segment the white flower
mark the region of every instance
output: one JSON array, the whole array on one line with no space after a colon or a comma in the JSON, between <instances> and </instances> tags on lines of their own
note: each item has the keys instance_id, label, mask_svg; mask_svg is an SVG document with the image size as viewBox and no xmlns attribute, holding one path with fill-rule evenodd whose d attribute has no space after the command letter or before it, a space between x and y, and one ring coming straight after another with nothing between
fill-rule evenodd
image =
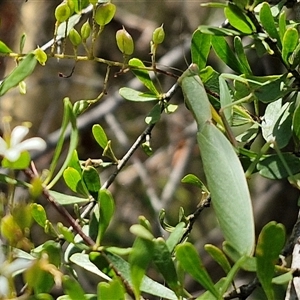
<instances>
[{"instance_id":1,"label":"white flower","mask_svg":"<svg viewBox=\"0 0 300 300\"><path fill-rule=\"evenodd\" d=\"M30 150L43 150L46 148L46 144L44 140L38 137L32 138L22 141L27 134L28 134L29 130L26 126L16 126L12 131L8 139L7 140L0 137L0 156L5 157L8 161L14 162L18 160L22 152Z\"/></svg>"},{"instance_id":2,"label":"white flower","mask_svg":"<svg viewBox=\"0 0 300 300\"><path fill-rule=\"evenodd\" d=\"M20 273L21 273L27 269L31 266L34 259L30 254L26 255L26 259L23 253L24 258L18 257L12 261L10 261L6 260L6 255L5 257L4 250L5 246L3 245L1 241L0 242L0 299L7 299L9 294L10 286L9 277L11 281L11 278L14 276ZM23 252L24 251L16 249L14 254L21 256Z\"/></svg>"}]
</instances>

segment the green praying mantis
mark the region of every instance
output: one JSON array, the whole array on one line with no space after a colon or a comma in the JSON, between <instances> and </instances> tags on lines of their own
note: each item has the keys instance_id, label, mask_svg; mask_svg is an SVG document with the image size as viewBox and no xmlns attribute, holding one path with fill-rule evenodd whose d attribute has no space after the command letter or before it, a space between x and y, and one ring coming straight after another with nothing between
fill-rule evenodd
<instances>
[{"instance_id":1,"label":"green praying mantis","mask_svg":"<svg viewBox=\"0 0 300 300\"><path fill-rule=\"evenodd\" d=\"M196 121L198 129L197 136L197 140L201 155L204 171L211 196L214 209L226 242L230 246L234 248L242 257L244 255L249 256L253 254L255 242L254 222L250 195L245 175L242 167L233 146L225 136L215 125L212 121L211 105L204 87L199 75L199 70L196 64L192 64L181 76L178 80L178 83L182 89L187 107L190 109Z\"/></svg>"}]
</instances>

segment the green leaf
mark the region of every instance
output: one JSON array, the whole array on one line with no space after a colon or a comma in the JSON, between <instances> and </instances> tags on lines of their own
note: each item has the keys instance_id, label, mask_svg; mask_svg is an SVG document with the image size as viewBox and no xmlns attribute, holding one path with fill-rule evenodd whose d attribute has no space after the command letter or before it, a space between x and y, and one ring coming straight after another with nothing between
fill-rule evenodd
<instances>
[{"instance_id":1,"label":"green leaf","mask_svg":"<svg viewBox=\"0 0 300 300\"><path fill-rule=\"evenodd\" d=\"M72 154L71 158L68 164L68 167L70 167L74 169L79 173L83 172L82 171L80 163L78 156L77 150L74 150Z\"/></svg>"},{"instance_id":2,"label":"green leaf","mask_svg":"<svg viewBox=\"0 0 300 300\"><path fill-rule=\"evenodd\" d=\"M90 261L89 256L88 254L80 253L75 253L70 257L70 261L80 267L87 271L96 275L107 281L108 280L110 280L110 277L109 277L104 273L101 271Z\"/></svg>"},{"instance_id":3,"label":"green leaf","mask_svg":"<svg viewBox=\"0 0 300 300\"><path fill-rule=\"evenodd\" d=\"M66 184L73 192L77 192L84 195L88 195L89 194L87 190L85 185L82 180L82 176L76 169L69 167L63 172L63 177Z\"/></svg>"},{"instance_id":4,"label":"green leaf","mask_svg":"<svg viewBox=\"0 0 300 300\"><path fill-rule=\"evenodd\" d=\"M289 58L298 45L298 41L299 37L298 30L294 28L288 28L285 33L283 37L282 46L282 58L287 65L289 65Z\"/></svg>"},{"instance_id":5,"label":"green leaf","mask_svg":"<svg viewBox=\"0 0 300 300\"><path fill-rule=\"evenodd\" d=\"M275 25L274 18L271 11L270 6L267 2L264 2L262 5L259 13L260 21L262 24L262 25L271 38L276 39L278 42L281 47L281 42L277 29L277 25Z\"/></svg>"},{"instance_id":6,"label":"green leaf","mask_svg":"<svg viewBox=\"0 0 300 300\"><path fill-rule=\"evenodd\" d=\"M261 123L263 137L266 141L271 143L275 141L278 148L281 149L287 145L292 135L292 117L293 117L292 113L293 107L290 103L286 103L281 107L281 99L271 103L267 106L262 124Z\"/></svg>"},{"instance_id":7,"label":"green leaf","mask_svg":"<svg viewBox=\"0 0 300 300\"><path fill-rule=\"evenodd\" d=\"M98 172L95 168L91 166L88 166L83 169L82 176L85 184L89 192L93 193L97 193L100 190L101 186L100 178Z\"/></svg>"},{"instance_id":8,"label":"green leaf","mask_svg":"<svg viewBox=\"0 0 300 300\"><path fill-rule=\"evenodd\" d=\"M286 31L286 11L283 10L280 14L279 18L279 22L278 26L279 30L280 40L283 40L284 35Z\"/></svg>"},{"instance_id":9,"label":"green leaf","mask_svg":"<svg viewBox=\"0 0 300 300\"><path fill-rule=\"evenodd\" d=\"M63 275L63 288L65 293L73 300L79 300L77 299L87 300L87 298L85 296L85 294L78 281L75 280L70 277L65 275L64 277Z\"/></svg>"},{"instance_id":10,"label":"green leaf","mask_svg":"<svg viewBox=\"0 0 300 300\"><path fill-rule=\"evenodd\" d=\"M84 198L73 196L72 196L54 191L50 189L49 194L61 205L67 205L82 204L87 202L91 200L88 198Z\"/></svg>"},{"instance_id":11,"label":"green leaf","mask_svg":"<svg viewBox=\"0 0 300 300\"><path fill-rule=\"evenodd\" d=\"M10 89L16 86L33 72L37 63L37 61L34 54L32 53L28 53L30 54L26 55L7 77L4 79L0 85L0 96L2 96Z\"/></svg>"},{"instance_id":12,"label":"green leaf","mask_svg":"<svg viewBox=\"0 0 300 300\"><path fill-rule=\"evenodd\" d=\"M238 36L242 34L239 31L231 29L218 27L203 25L202 25L198 27L198 29L199 31L205 34L207 34L215 36Z\"/></svg>"},{"instance_id":13,"label":"green leaf","mask_svg":"<svg viewBox=\"0 0 300 300\"><path fill-rule=\"evenodd\" d=\"M132 250L129 256L130 272L132 282L136 299L140 299L140 287L148 266L153 256L153 251L154 245L152 240L141 238L137 238L134 243ZM140 226L146 230L146 228L141 225Z\"/></svg>"},{"instance_id":14,"label":"green leaf","mask_svg":"<svg viewBox=\"0 0 300 300\"><path fill-rule=\"evenodd\" d=\"M220 97L220 100L221 108L227 121L231 126L232 122L232 116L233 112L232 105L232 100L229 88L228 87L226 80L221 76L219 76Z\"/></svg>"},{"instance_id":15,"label":"green leaf","mask_svg":"<svg viewBox=\"0 0 300 300\"><path fill-rule=\"evenodd\" d=\"M19 46L19 52L22 53L23 53L24 46L25 46L26 39L26 35L27 34L23 33L20 39Z\"/></svg>"},{"instance_id":16,"label":"green leaf","mask_svg":"<svg viewBox=\"0 0 300 300\"><path fill-rule=\"evenodd\" d=\"M149 278L146 275L143 279L140 289L141 291L160 298L172 300L176 300L178 299L174 292L163 285L156 282ZM114 266L115 269L119 271L123 278L127 281L130 286L132 286L131 278L130 273L130 266L125 260L118 256L114 254L109 252L105 252L105 258L108 265ZM98 252L91 252L89 258L101 271L104 266L103 261L103 256Z\"/></svg>"},{"instance_id":17,"label":"green leaf","mask_svg":"<svg viewBox=\"0 0 300 300\"><path fill-rule=\"evenodd\" d=\"M217 247L211 244L206 244L204 247L205 249L210 255L222 268L226 274L230 271L231 267L231 266L227 258L221 250Z\"/></svg>"},{"instance_id":18,"label":"green leaf","mask_svg":"<svg viewBox=\"0 0 300 300\"><path fill-rule=\"evenodd\" d=\"M191 50L192 62L197 64L200 70L204 68L206 65L211 46L211 35L207 34L202 33L198 28L193 34L191 44Z\"/></svg>"},{"instance_id":19,"label":"green leaf","mask_svg":"<svg viewBox=\"0 0 300 300\"><path fill-rule=\"evenodd\" d=\"M196 175L192 174L187 174L187 175L183 177L181 181L182 183L186 183L194 185L200 189L201 190L208 193L209 195L209 192L205 185L204 184Z\"/></svg>"},{"instance_id":20,"label":"green leaf","mask_svg":"<svg viewBox=\"0 0 300 300\"><path fill-rule=\"evenodd\" d=\"M207 124L197 135L198 143L201 150L201 155L203 166L212 200L213 206L222 231L226 240L232 244L241 254L251 255L253 250L254 242L254 224L251 200L244 172L239 160L232 146L222 133L212 124Z\"/></svg>"},{"instance_id":21,"label":"green leaf","mask_svg":"<svg viewBox=\"0 0 300 300\"><path fill-rule=\"evenodd\" d=\"M280 158L277 154L273 154L261 159L257 165L257 169L258 169L261 176L271 179L281 179L286 178L290 175L286 169ZM300 159L296 156L290 153L282 153L282 156L289 168L292 173L292 174L296 174L300 172Z\"/></svg>"},{"instance_id":22,"label":"green leaf","mask_svg":"<svg viewBox=\"0 0 300 300\"><path fill-rule=\"evenodd\" d=\"M212 40L212 45L215 52L218 57L228 66L233 70L238 73L243 73L243 68L240 63L236 57L234 52L231 49L223 36L213 36L211 42Z\"/></svg>"},{"instance_id":23,"label":"green leaf","mask_svg":"<svg viewBox=\"0 0 300 300\"><path fill-rule=\"evenodd\" d=\"M299 141L300 139L300 105L298 105L295 110L293 115L292 124L293 132L298 139Z\"/></svg>"},{"instance_id":24,"label":"green leaf","mask_svg":"<svg viewBox=\"0 0 300 300\"><path fill-rule=\"evenodd\" d=\"M69 167L64 171L63 175L65 182L70 189L75 192L77 192L78 185L80 184L82 177L80 173L75 169L70 167Z\"/></svg>"},{"instance_id":25,"label":"green leaf","mask_svg":"<svg viewBox=\"0 0 300 300\"><path fill-rule=\"evenodd\" d=\"M166 239L166 244L170 253L172 253L174 250L176 246L181 240L186 231L186 224L183 222L179 222L171 233L167 240Z\"/></svg>"},{"instance_id":26,"label":"green leaf","mask_svg":"<svg viewBox=\"0 0 300 300\"><path fill-rule=\"evenodd\" d=\"M287 284L292 280L293 280L293 270L290 271L281 275L277 276L272 279L272 283L275 284L280 284L278 285Z\"/></svg>"},{"instance_id":27,"label":"green leaf","mask_svg":"<svg viewBox=\"0 0 300 300\"><path fill-rule=\"evenodd\" d=\"M13 52L4 42L0 41L0 53L8 54L9 53Z\"/></svg>"},{"instance_id":28,"label":"green leaf","mask_svg":"<svg viewBox=\"0 0 300 300\"><path fill-rule=\"evenodd\" d=\"M142 238L146 240L150 240L150 241L155 238L154 237L152 233L146 228L143 225L139 224L135 224L130 227L130 232L138 237Z\"/></svg>"},{"instance_id":29,"label":"green leaf","mask_svg":"<svg viewBox=\"0 0 300 300\"><path fill-rule=\"evenodd\" d=\"M235 137L237 142L248 143L250 142L257 137L259 130L259 125L256 123L253 124L253 125L239 135Z\"/></svg>"},{"instance_id":30,"label":"green leaf","mask_svg":"<svg viewBox=\"0 0 300 300\"><path fill-rule=\"evenodd\" d=\"M62 235L65 240L69 243L74 243L74 237L75 237L73 232L71 231L60 222L59 223L58 221L57 226L58 233Z\"/></svg>"},{"instance_id":31,"label":"green leaf","mask_svg":"<svg viewBox=\"0 0 300 300\"><path fill-rule=\"evenodd\" d=\"M198 75L194 71L194 75L185 72L179 79L187 105L193 114L198 126L197 140L201 155L204 171L211 196L214 209L225 238L229 242L236 248L239 253L247 255L251 255L254 249L254 242L255 238L254 229L254 224L251 200L247 183L243 169L234 149L228 140L212 122L211 124L210 105L206 92Z\"/></svg>"},{"instance_id":32,"label":"green leaf","mask_svg":"<svg viewBox=\"0 0 300 300\"><path fill-rule=\"evenodd\" d=\"M212 293L215 298L220 299L220 295L218 291L214 285L211 278L207 272L194 246L188 242L177 246L176 249L175 254L183 269L188 273L198 282L206 289Z\"/></svg>"},{"instance_id":33,"label":"green leaf","mask_svg":"<svg viewBox=\"0 0 300 300\"><path fill-rule=\"evenodd\" d=\"M247 7L249 0L233 0L232 2L241 9L243 9Z\"/></svg>"},{"instance_id":34,"label":"green leaf","mask_svg":"<svg viewBox=\"0 0 300 300\"><path fill-rule=\"evenodd\" d=\"M67 97L63 99L64 105L64 112L63 121L61 127L61 132L59 138L52 161L50 165L48 177L45 179L44 183L47 184L47 189L51 189L61 177L63 174L73 156L73 151L76 149L78 141L78 131L76 123L76 118L74 114L72 109L72 105L69 98ZM71 125L71 131L68 151L63 163L59 170L52 180L51 179L56 169L58 162L61 158L61 153L63 149L64 139L68 125ZM50 184L48 182L51 180Z\"/></svg>"},{"instance_id":35,"label":"green leaf","mask_svg":"<svg viewBox=\"0 0 300 300\"><path fill-rule=\"evenodd\" d=\"M250 19L240 8L233 4L229 3L228 4L228 5L224 10L225 15L231 25L235 28L243 33L247 34L251 34L256 31L255 27L251 20Z\"/></svg>"},{"instance_id":36,"label":"green leaf","mask_svg":"<svg viewBox=\"0 0 300 300\"><path fill-rule=\"evenodd\" d=\"M150 93L144 93L130 88L124 87L122 88L120 88L119 93L124 99L131 101L139 102L158 101L159 99L159 98L156 94Z\"/></svg>"},{"instance_id":37,"label":"green leaf","mask_svg":"<svg viewBox=\"0 0 300 300\"><path fill-rule=\"evenodd\" d=\"M208 101L206 92L203 84L198 74L198 69L197 65L193 64L185 71L178 80L179 85L181 86L185 101L186 106L191 110L197 123L199 129L205 126L206 122L212 119L211 106L210 102ZM193 97L197 97L195 101L190 101ZM203 101L199 101L200 98Z\"/></svg>"},{"instance_id":38,"label":"green leaf","mask_svg":"<svg viewBox=\"0 0 300 300\"><path fill-rule=\"evenodd\" d=\"M245 53L241 38L239 36L235 36L234 41L234 47L236 54L241 66L243 69L243 73L246 74L252 74L251 68L248 61L247 57Z\"/></svg>"},{"instance_id":39,"label":"green leaf","mask_svg":"<svg viewBox=\"0 0 300 300\"><path fill-rule=\"evenodd\" d=\"M125 298L126 292L122 283L118 278L115 278L109 282L101 282L98 284L97 291L98 296L97 300L109 300L113 299L120 300L124 300Z\"/></svg>"},{"instance_id":40,"label":"green leaf","mask_svg":"<svg viewBox=\"0 0 300 300\"><path fill-rule=\"evenodd\" d=\"M264 226L259 236L256 249L257 267L257 275L260 282L267 296L267 298L271 300L274 299L274 292L272 288L272 279L275 273L275 263L278 258L281 251L284 245L285 241L285 230L283 225L273 221Z\"/></svg>"},{"instance_id":41,"label":"green leaf","mask_svg":"<svg viewBox=\"0 0 300 300\"><path fill-rule=\"evenodd\" d=\"M160 119L161 115L161 107L160 103L157 103L151 110L148 114L146 118L145 119L146 124L153 124L157 123Z\"/></svg>"},{"instance_id":42,"label":"green leaf","mask_svg":"<svg viewBox=\"0 0 300 300\"><path fill-rule=\"evenodd\" d=\"M106 230L110 223L114 213L115 207L114 200L109 190L105 189L101 189L99 193L98 199L100 212L99 228L98 237L99 245Z\"/></svg>"},{"instance_id":43,"label":"green leaf","mask_svg":"<svg viewBox=\"0 0 300 300\"><path fill-rule=\"evenodd\" d=\"M172 258L172 254L170 252L166 243L163 238L158 238L154 240L153 261L155 265L164 278L169 287L175 292L178 297L182 294L182 288L179 282L177 274L174 263Z\"/></svg>"},{"instance_id":44,"label":"green leaf","mask_svg":"<svg viewBox=\"0 0 300 300\"><path fill-rule=\"evenodd\" d=\"M108 139L104 130L99 124L94 124L92 128L92 132L95 139L100 146L101 148L105 149L107 145L108 141Z\"/></svg>"},{"instance_id":45,"label":"green leaf","mask_svg":"<svg viewBox=\"0 0 300 300\"><path fill-rule=\"evenodd\" d=\"M269 103L281 98L291 92L286 86L287 73L281 76L264 76L260 77L254 76L244 75L235 78L235 98L240 99L247 96L252 92L258 100L264 103ZM233 75L226 74L227 79Z\"/></svg>"},{"instance_id":46,"label":"green leaf","mask_svg":"<svg viewBox=\"0 0 300 300\"><path fill-rule=\"evenodd\" d=\"M34 203L32 204L31 205L31 214L34 220L35 220L43 229L46 223L47 219L47 217L46 212L43 206L39 204Z\"/></svg>"},{"instance_id":47,"label":"green leaf","mask_svg":"<svg viewBox=\"0 0 300 300\"><path fill-rule=\"evenodd\" d=\"M158 92L149 75L149 71L145 69L147 68L146 67L142 61L136 58L131 58L128 63L131 68L131 70L138 79L150 90L151 94L153 94L157 96L159 96L159 92Z\"/></svg>"}]
</instances>

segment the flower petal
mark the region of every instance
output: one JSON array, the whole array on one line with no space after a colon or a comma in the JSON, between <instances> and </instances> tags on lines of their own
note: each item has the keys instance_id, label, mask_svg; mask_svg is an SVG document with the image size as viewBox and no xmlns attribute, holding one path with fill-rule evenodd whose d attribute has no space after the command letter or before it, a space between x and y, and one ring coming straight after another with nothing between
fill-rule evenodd
<instances>
[{"instance_id":1,"label":"flower petal","mask_svg":"<svg viewBox=\"0 0 300 300\"><path fill-rule=\"evenodd\" d=\"M18 160L21 154L21 151L16 147L14 148L7 149L5 153L4 152L4 157L11 162L14 162Z\"/></svg>"},{"instance_id":2,"label":"flower petal","mask_svg":"<svg viewBox=\"0 0 300 300\"><path fill-rule=\"evenodd\" d=\"M8 297L9 291L9 284L8 279L3 276L0 276L0 295L1 299L3 297L5 297L3 298Z\"/></svg>"},{"instance_id":3,"label":"flower petal","mask_svg":"<svg viewBox=\"0 0 300 300\"><path fill-rule=\"evenodd\" d=\"M17 126L12 130L11 134L10 145L10 147L14 147L20 143L28 133L29 131L28 127L22 126Z\"/></svg>"},{"instance_id":4,"label":"flower petal","mask_svg":"<svg viewBox=\"0 0 300 300\"><path fill-rule=\"evenodd\" d=\"M31 138L24 141L18 144L16 148L21 152L23 151L30 150L38 150L43 151L46 147L46 142L42 139L38 137L34 137L36 138Z\"/></svg>"}]
</instances>

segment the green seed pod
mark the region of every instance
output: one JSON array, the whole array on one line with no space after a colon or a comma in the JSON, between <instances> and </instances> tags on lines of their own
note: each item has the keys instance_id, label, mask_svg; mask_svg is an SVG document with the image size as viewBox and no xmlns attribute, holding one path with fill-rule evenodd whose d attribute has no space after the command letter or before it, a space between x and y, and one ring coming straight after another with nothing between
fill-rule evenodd
<instances>
[{"instance_id":1,"label":"green seed pod","mask_svg":"<svg viewBox=\"0 0 300 300\"><path fill-rule=\"evenodd\" d=\"M71 15L71 10L68 4L64 2L62 3L56 7L55 12L55 17L57 21L61 23L67 20Z\"/></svg>"},{"instance_id":2,"label":"green seed pod","mask_svg":"<svg viewBox=\"0 0 300 300\"><path fill-rule=\"evenodd\" d=\"M70 9L70 15L74 15L73 14L75 11L75 5L74 0L67 0L67 3Z\"/></svg>"},{"instance_id":3,"label":"green seed pod","mask_svg":"<svg viewBox=\"0 0 300 300\"><path fill-rule=\"evenodd\" d=\"M134 49L134 43L132 38L130 34L126 31L124 27L123 28L123 29L118 30L116 34L116 39L117 45L119 49L122 53L126 55L130 55L133 53Z\"/></svg>"},{"instance_id":4,"label":"green seed pod","mask_svg":"<svg viewBox=\"0 0 300 300\"><path fill-rule=\"evenodd\" d=\"M76 47L81 44L82 40L80 35L77 31L76 29L72 28L69 33L69 38L72 44Z\"/></svg>"},{"instance_id":5,"label":"green seed pod","mask_svg":"<svg viewBox=\"0 0 300 300\"><path fill-rule=\"evenodd\" d=\"M96 11L94 18L96 23L101 26L105 26L106 25L112 20L114 16L116 11L116 7L114 4L110 3L106 3L104 4L99 6Z\"/></svg>"},{"instance_id":6,"label":"green seed pod","mask_svg":"<svg viewBox=\"0 0 300 300\"><path fill-rule=\"evenodd\" d=\"M83 41L86 41L90 35L91 33L91 27L89 23L89 20L88 20L82 25L81 30L81 36Z\"/></svg>"},{"instance_id":7,"label":"green seed pod","mask_svg":"<svg viewBox=\"0 0 300 300\"><path fill-rule=\"evenodd\" d=\"M165 33L163 27L163 25L159 27L154 30L152 38L153 43L157 45L162 43L163 42L165 37Z\"/></svg>"}]
</instances>

